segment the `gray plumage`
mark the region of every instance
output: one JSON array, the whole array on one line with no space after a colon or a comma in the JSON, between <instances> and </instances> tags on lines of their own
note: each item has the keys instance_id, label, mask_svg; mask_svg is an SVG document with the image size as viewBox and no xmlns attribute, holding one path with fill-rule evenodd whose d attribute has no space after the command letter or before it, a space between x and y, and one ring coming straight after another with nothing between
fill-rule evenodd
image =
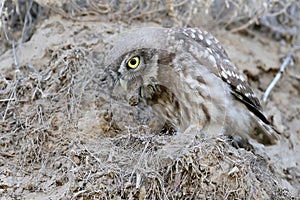
<instances>
[{"instance_id":1,"label":"gray plumage","mask_svg":"<svg viewBox=\"0 0 300 200\"><path fill-rule=\"evenodd\" d=\"M173 28L169 29L159 28L144 28L121 35L106 58L106 62L110 71L127 93L127 100L133 106L144 100L153 107L161 118L169 125L180 132L184 131L191 125L199 127L210 136L220 133L245 138L251 137L264 144L274 144L278 139L278 133L264 115L258 99L243 77L236 68L217 39L208 32L193 28Z\"/></svg>"}]
</instances>

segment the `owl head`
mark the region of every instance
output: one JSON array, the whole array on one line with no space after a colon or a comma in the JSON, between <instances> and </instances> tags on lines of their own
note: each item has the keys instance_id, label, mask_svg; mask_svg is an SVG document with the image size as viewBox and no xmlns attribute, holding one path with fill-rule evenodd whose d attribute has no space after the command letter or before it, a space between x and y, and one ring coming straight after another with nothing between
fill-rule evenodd
<instances>
[{"instance_id":1,"label":"owl head","mask_svg":"<svg viewBox=\"0 0 300 200\"><path fill-rule=\"evenodd\" d=\"M164 68L168 67L174 56L174 54L168 47L166 38L167 32L162 28L145 28L123 34L116 42L114 46L111 50L106 59L106 62L111 70L115 73L117 84L118 82L127 93L127 99L132 106L138 104L141 99L151 99L154 95L158 95L162 87L166 87L170 83L169 78L165 73L158 73Z\"/></svg>"}]
</instances>

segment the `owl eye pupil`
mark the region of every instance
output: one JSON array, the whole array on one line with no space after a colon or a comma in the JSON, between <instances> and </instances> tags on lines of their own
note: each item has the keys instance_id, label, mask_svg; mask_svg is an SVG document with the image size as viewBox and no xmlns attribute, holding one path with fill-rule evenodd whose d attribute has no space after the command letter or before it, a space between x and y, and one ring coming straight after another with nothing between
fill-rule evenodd
<instances>
[{"instance_id":1,"label":"owl eye pupil","mask_svg":"<svg viewBox=\"0 0 300 200\"><path fill-rule=\"evenodd\" d=\"M131 65L135 65L136 64L136 60L131 60L130 63Z\"/></svg>"},{"instance_id":2,"label":"owl eye pupil","mask_svg":"<svg viewBox=\"0 0 300 200\"><path fill-rule=\"evenodd\" d=\"M138 67L140 63L140 59L139 56L134 56L136 57L132 57L127 63L127 67L130 69L134 69Z\"/></svg>"}]
</instances>

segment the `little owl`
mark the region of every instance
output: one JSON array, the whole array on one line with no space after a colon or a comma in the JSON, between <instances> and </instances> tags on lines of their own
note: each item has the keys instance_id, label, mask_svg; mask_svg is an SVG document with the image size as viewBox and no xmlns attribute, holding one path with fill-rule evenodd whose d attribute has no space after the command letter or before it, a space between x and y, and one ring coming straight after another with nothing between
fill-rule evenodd
<instances>
[{"instance_id":1,"label":"little owl","mask_svg":"<svg viewBox=\"0 0 300 200\"><path fill-rule=\"evenodd\" d=\"M208 32L193 28L144 28L122 35L111 50L106 59L108 69L114 80L122 86L126 93L129 104L134 106L143 101L150 105L164 123L176 131L183 132L191 126L196 126L209 135L218 134L223 134L247 140L250 137L265 145L274 144L278 139L278 133L263 113L262 108L257 97L232 62L218 40Z\"/></svg>"}]
</instances>

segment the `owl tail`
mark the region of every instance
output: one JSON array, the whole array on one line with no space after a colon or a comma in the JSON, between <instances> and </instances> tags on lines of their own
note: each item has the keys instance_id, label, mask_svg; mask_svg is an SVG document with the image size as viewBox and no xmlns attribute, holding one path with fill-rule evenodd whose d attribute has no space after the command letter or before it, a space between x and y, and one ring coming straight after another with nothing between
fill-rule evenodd
<instances>
[{"instance_id":1,"label":"owl tail","mask_svg":"<svg viewBox=\"0 0 300 200\"><path fill-rule=\"evenodd\" d=\"M268 121L267 121L268 123L265 122L257 116L255 114L251 113L251 115L254 119L254 120L257 124L256 128L255 128L254 132L251 136L252 138L265 145L273 145L277 143L280 138L280 132Z\"/></svg>"}]
</instances>

